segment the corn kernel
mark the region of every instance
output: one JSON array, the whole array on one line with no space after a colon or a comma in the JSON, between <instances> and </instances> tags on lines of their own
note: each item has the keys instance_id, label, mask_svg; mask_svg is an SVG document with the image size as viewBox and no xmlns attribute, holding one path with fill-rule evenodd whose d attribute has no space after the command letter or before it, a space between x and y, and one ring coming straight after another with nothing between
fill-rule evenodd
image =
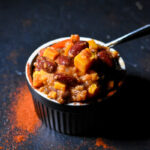
<instances>
[{"instance_id":1,"label":"corn kernel","mask_svg":"<svg viewBox=\"0 0 150 150\"><path fill-rule=\"evenodd\" d=\"M95 83L91 85L90 85L88 89L88 93L91 95L94 95L98 88L96 84Z\"/></svg>"},{"instance_id":2,"label":"corn kernel","mask_svg":"<svg viewBox=\"0 0 150 150\"><path fill-rule=\"evenodd\" d=\"M56 81L55 83L54 81L54 88L56 89L65 91L66 87L66 85L62 83Z\"/></svg>"},{"instance_id":3,"label":"corn kernel","mask_svg":"<svg viewBox=\"0 0 150 150\"><path fill-rule=\"evenodd\" d=\"M56 51L58 50L53 49L55 48L49 47L47 48L46 48L43 54L43 56L48 58L52 60L53 60L60 54Z\"/></svg>"},{"instance_id":4,"label":"corn kernel","mask_svg":"<svg viewBox=\"0 0 150 150\"><path fill-rule=\"evenodd\" d=\"M51 91L50 93L49 91L48 97L54 99L56 99L57 93L55 91Z\"/></svg>"},{"instance_id":5,"label":"corn kernel","mask_svg":"<svg viewBox=\"0 0 150 150\"><path fill-rule=\"evenodd\" d=\"M88 48L87 48L83 50L74 58L74 64L77 69L83 73L84 73L88 70L91 65L94 58L93 59L92 54Z\"/></svg>"},{"instance_id":6,"label":"corn kernel","mask_svg":"<svg viewBox=\"0 0 150 150\"><path fill-rule=\"evenodd\" d=\"M89 46L90 49L94 49L97 50L98 49L98 45L96 44L94 40L90 40L89 42L88 40Z\"/></svg>"}]
</instances>

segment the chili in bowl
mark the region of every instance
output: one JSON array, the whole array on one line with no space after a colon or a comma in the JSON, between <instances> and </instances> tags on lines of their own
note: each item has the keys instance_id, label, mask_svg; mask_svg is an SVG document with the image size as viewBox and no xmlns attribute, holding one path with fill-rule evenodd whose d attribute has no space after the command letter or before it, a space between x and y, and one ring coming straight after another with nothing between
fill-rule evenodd
<instances>
[{"instance_id":1,"label":"chili in bowl","mask_svg":"<svg viewBox=\"0 0 150 150\"><path fill-rule=\"evenodd\" d=\"M95 109L93 106L110 97L115 94L120 87L122 85L125 73L125 65L123 60L117 51L108 47L106 47L104 43L90 38L79 37L79 35L71 35L71 37L62 38L51 41L41 46L32 53L27 62L26 67L26 77L28 82L29 88L32 94L35 105L36 112L45 125L60 132L70 134L80 134L85 132L89 129L90 125L90 117L92 120L94 112L90 111Z\"/></svg>"}]
</instances>

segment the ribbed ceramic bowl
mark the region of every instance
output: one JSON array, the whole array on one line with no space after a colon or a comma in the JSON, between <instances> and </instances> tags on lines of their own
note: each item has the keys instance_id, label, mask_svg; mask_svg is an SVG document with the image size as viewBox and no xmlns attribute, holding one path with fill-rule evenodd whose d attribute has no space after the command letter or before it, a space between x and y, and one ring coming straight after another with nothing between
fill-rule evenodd
<instances>
[{"instance_id":1,"label":"ribbed ceramic bowl","mask_svg":"<svg viewBox=\"0 0 150 150\"><path fill-rule=\"evenodd\" d=\"M49 128L65 134L78 135L83 135L90 131L94 128L97 123L97 117L99 117L103 115L104 114L98 114L98 110L100 110L102 106L102 102L90 103L83 104L77 103L72 103L63 105L54 100L49 98L44 94L40 92L32 86L32 75L33 63L39 51L44 48L58 42L70 38L68 37L63 37L65 38L61 38L54 40L50 41L44 44L35 50L31 55L28 60L26 64L25 72L28 85L29 88L32 94L33 100L35 105L35 109L39 117L45 125ZM122 58L120 56L118 60L122 70L125 71L125 64ZM84 41L88 41L92 39L91 38L81 37L79 38ZM96 43L105 45L102 41L95 40ZM104 102L107 98L103 98Z\"/></svg>"}]
</instances>

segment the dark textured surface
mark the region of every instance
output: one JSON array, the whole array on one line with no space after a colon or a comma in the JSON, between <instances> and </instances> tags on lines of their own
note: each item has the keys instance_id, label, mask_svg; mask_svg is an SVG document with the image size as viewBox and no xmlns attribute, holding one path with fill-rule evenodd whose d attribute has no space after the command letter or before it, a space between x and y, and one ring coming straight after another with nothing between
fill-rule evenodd
<instances>
[{"instance_id":1,"label":"dark textured surface","mask_svg":"<svg viewBox=\"0 0 150 150\"><path fill-rule=\"evenodd\" d=\"M29 0L31 1L13 0L1 0L0 3L0 79L0 94L1 98L0 105L0 115L1 119L0 126L0 134L5 133L6 128L5 125L8 120L4 110L6 109L11 100L9 98L9 93L13 92L18 85L23 80L25 80L24 71L25 62L34 49L45 42L59 37L68 36L72 33L77 33L82 36L95 38L106 42L143 25L150 23L150 9L150 1L142 0L137 1L133 0L119 1L121 0L77 0L73 1L69 0L60 1L53 0L49 1ZM79 137L64 135L52 131L48 131L44 126L38 130L36 135L30 137L30 139L21 145L18 149L33 149L37 150L52 149L65 149L69 150L74 149L102 149L102 147L96 147L95 144L96 138L102 136L107 144L114 147L118 150L150 150L149 118L150 110L149 112L150 97L149 93L150 77L150 36L123 44L116 47L126 62L128 73L124 90L119 97L105 105L103 118L106 124L105 128L98 130L95 135ZM0 147L2 142L0 137Z\"/></svg>"}]
</instances>

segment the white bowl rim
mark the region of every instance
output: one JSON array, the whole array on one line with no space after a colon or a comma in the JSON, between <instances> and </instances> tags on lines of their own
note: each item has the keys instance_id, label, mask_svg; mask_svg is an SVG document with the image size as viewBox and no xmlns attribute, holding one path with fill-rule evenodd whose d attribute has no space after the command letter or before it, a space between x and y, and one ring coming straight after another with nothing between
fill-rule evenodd
<instances>
[{"instance_id":1,"label":"white bowl rim","mask_svg":"<svg viewBox=\"0 0 150 150\"><path fill-rule=\"evenodd\" d=\"M31 85L30 80L28 76L28 63L31 68L32 63L34 59L37 55L41 49L45 48L55 43L71 38L69 37L63 37L61 38L60 38L46 42L47 43L43 44L40 46L34 51L33 52L29 57L26 64L25 71L25 75L28 83L34 91L49 101L59 104L56 100L48 98L46 94L43 93L32 87L32 83ZM88 41L93 39L97 44L104 45L105 47L105 43L101 41L99 41L95 39L87 37L80 37L80 40L84 41ZM66 105L71 106L81 106L88 105L88 103L73 102L71 103L66 104ZM120 55L119 57L119 61L118 59L121 68L122 70L126 70L125 62L124 61ZM114 49L112 48L109 50L114 51Z\"/></svg>"}]
</instances>

